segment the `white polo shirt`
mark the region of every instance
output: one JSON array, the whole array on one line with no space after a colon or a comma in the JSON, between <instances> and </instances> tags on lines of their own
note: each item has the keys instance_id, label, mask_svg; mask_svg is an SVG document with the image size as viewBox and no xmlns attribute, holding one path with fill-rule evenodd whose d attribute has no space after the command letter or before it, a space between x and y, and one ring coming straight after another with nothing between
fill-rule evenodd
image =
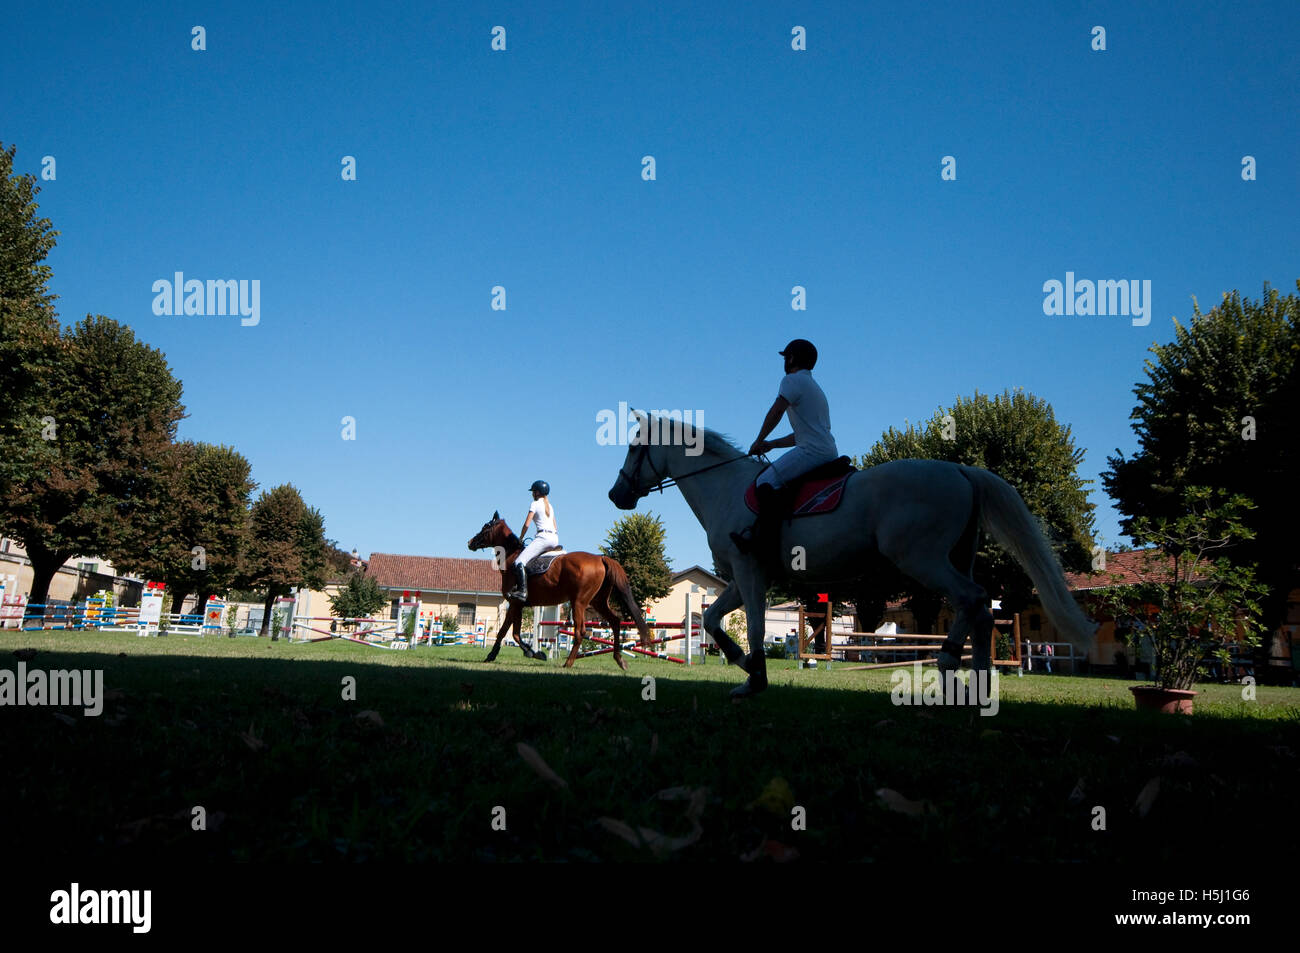
<instances>
[{"instance_id":1,"label":"white polo shirt","mask_svg":"<svg viewBox=\"0 0 1300 953\"><path fill-rule=\"evenodd\" d=\"M554 517L554 509L552 505L552 513L549 517L546 512L547 500L539 499L532 502L530 512L534 514L534 524L537 534L544 534L557 535Z\"/></svg>"},{"instance_id":2,"label":"white polo shirt","mask_svg":"<svg viewBox=\"0 0 1300 953\"><path fill-rule=\"evenodd\" d=\"M839 456L831 430L828 403L823 391L814 379L809 369L800 369L783 377L778 394L790 403L787 414L794 432L796 447L805 449L809 453L831 459Z\"/></svg>"}]
</instances>

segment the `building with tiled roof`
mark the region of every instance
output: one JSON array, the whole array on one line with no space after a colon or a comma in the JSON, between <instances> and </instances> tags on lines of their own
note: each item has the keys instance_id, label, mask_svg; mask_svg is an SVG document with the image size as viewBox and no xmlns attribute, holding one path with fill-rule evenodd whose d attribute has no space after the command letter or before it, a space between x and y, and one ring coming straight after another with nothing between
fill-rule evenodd
<instances>
[{"instance_id":1,"label":"building with tiled roof","mask_svg":"<svg viewBox=\"0 0 1300 953\"><path fill-rule=\"evenodd\" d=\"M494 634L504 619L505 601L501 592L502 577L489 558L437 557L381 553L373 553L362 567L390 596L390 608L374 614L379 617L397 618L397 605L404 600L419 601L419 616L426 625L450 613L456 617L459 631L476 631ZM299 593L299 614L322 618L333 615L328 597L336 592L340 584L327 586L324 592Z\"/></svg>"}]
</instances>

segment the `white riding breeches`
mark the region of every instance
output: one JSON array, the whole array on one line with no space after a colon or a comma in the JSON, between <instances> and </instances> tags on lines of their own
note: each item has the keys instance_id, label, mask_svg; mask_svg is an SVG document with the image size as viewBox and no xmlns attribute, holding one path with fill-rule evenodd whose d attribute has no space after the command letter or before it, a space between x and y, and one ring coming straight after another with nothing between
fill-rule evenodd
<instances>
[{"instance_id":1,"label":"white riding breeches","mask_svg":"<svg viewBox=\"0 0 1300 953\"><path fill-rule=\"evenodd\" d=\"M811 452L796 446L785 453L759 474L755 481L757 485L768 484L778 489L816 467L832 461L837 457Z\"/></svg>"},{"instance_id":2,"label":"white riding breeches","mask_svg":"<svg viewBox=\"0 0 1300 953\"><path fill-rule=\"evenodd\" d=\"M554 549L560 548L558 534L546 532L538 534L527 546L516 560L516 565L525 565L537 556Z\"/></svg>"}]
</instances>

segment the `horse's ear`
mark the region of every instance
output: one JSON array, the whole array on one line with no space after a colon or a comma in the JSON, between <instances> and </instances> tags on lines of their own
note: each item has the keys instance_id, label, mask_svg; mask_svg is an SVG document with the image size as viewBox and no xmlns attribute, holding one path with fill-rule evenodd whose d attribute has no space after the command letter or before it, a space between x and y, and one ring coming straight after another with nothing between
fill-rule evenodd
<instances>
[{"instance_id":1,"label":"horse's ear","mask_svg":"<svg viewBox=\"0 0 1300 953\"><path fill-rule=\"evenodd\" d=\"M500 519L499 513L498 511L494 511L493 521L496 521Z\"/></svg>"}]
</instances>

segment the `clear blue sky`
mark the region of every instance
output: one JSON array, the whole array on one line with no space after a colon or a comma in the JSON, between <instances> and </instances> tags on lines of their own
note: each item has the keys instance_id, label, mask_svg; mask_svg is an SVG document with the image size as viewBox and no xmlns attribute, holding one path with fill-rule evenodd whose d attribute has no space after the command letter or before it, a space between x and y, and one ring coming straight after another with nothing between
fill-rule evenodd
<instances>
[{"instance_id":1,"label":"clear blue sky","mask_svg":"<svg viewBox=\"0 0 1300 953\"><path fill-rule=\"evenodd\" d=\"M619 405L703 410L706 424L749 444L782 376L777 350L792 336L814 339L840 451L864 453L886 427L923 419L958 396L1022 387L1050 402L1087 454L1081 473L1094 480L1111 451L1135 446L1128 420L1149 344L1167 340L1195 295L1206 310L1231 288L1256 297L1266 279L1286 293L1300 274L1299 8L1294 3L1177 3L693 4L277 4L165 5L31 4L8 10L0 48L0 140L18 145L18 171L38 172L45 154L58 162L38 201L62 236L50 258L63 321L103 312L162 350L185 387L180 437L233 445L249 458L261 487L294 482L344 549L454 556L495 508L517 524L534 478L549 479L566 546L594 550L619 514L606 497L625 451L596 444L596 413ZM237 317L154 315L152 283L179 270L188 277L261 280L260 324L244 328ZM1126 316L1044 316L1043 282L1077 277L1152 281L1151 324L1136 328ZM712 565L702 531L677 492L640 504L664 519L674 566ZM1117 518L1097 484L1100 538L1117 539ZM506 286L508 311L490 310L491 286ZM807 287L808 311L791 311L791 286ZM490 51L492 26L506 26L508 51ZM792 26L807 27L807 52L790 50ZM641 156L657 158L657 182L641 180ZM1256 156L1258 181L1241 180L1242 156ZM342 156L357 157L357 181L340 179ZM957 158L957 181L940 180L942 156ZM190 50L193 25L206 27L207 51ZM1092 26L1107 28L1107 51L1091 50ZM340 439L344 415L356 417L357 441Z\"/></svg>"}]
</instances>

